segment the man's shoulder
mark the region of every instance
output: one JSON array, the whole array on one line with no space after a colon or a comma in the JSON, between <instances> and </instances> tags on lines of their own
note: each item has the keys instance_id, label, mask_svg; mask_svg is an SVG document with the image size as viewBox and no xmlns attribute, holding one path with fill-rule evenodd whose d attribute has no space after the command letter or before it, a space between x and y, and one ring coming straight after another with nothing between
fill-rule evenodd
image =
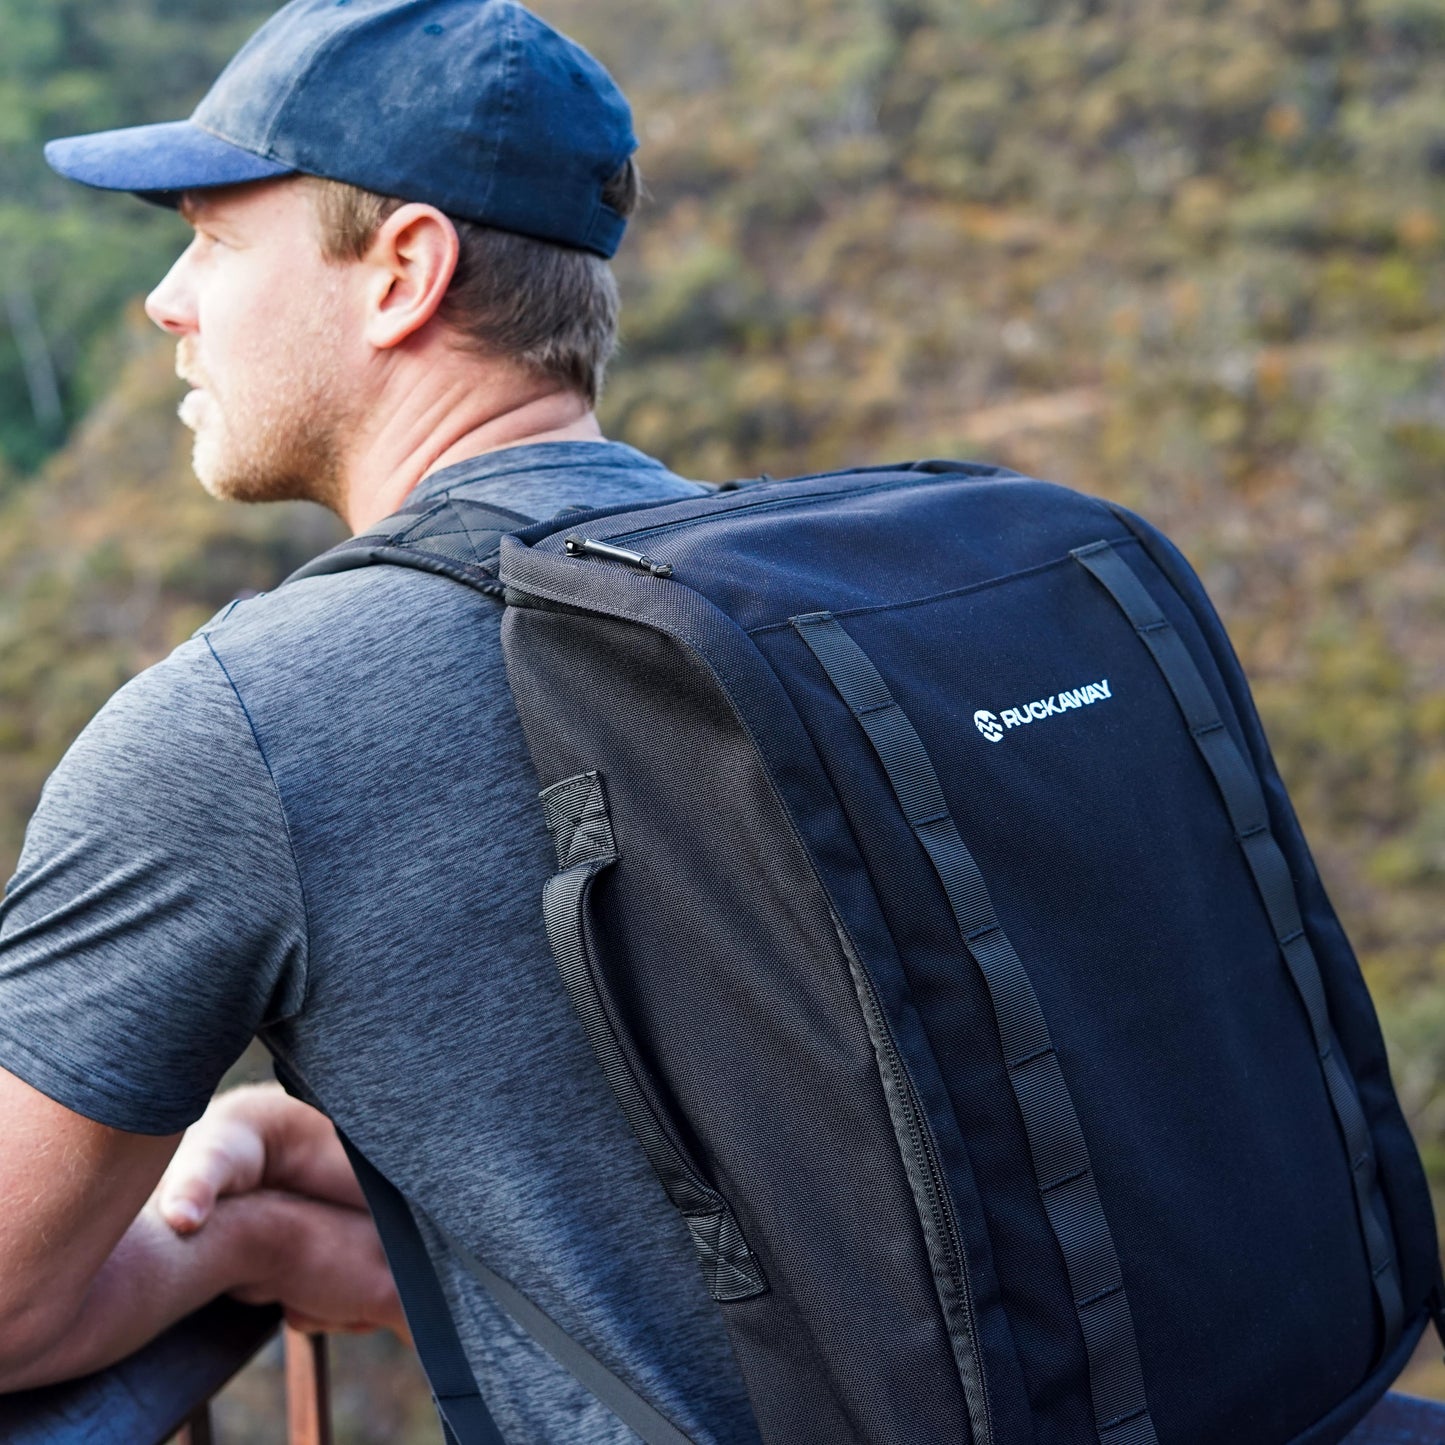
<instances>
[{"instance_id":1,"label":"man's shoulder","mask_svg":"<svg viewBox=\"0 0 1445 1445\"><path fill-rule=\"evenodd\" d=\"M263 662L271 670L309 668L329 659L341 663L349 656L362 657L394 645L395 640L422 629L433 636L461 613L500 614L498 602L449 578L414 568L379 563L287 582L272 591L232 601L196 632L194 640L209 648L225 664L230 660Z\"/></svg>"},{"instance_id":2,"label":"man's shoulder","mask_svg":"<svg viewBox=\"0 0 1445 1445\"><path fill-rule=\"evenodd\" d=\"M129 679L111 696L68 750L68 761L74 762L78 754L118 752L135 758L172 753L189 745L200 745L219 732L234 731L241 722L232 690L204 639L197 634Z\"/></svg>"},{"instance_id":3,"label":"man's shoulder","mask_svg":"<svg viewBox=\"0 0 1445 1445\"><path fill-rule=\"evenodd\" d=\"M209 647L243 696L258 688L272 695L324 679L372 679L384 694L399 685L428 687L463 664L489 681L500 674L500 601L453 579L421 568L382 563L298 578L268 592L229 604L195 634ZM456 465L409 501L407 512L446 511L454 502L499 506L518 519L556 517L560 527L569 509L627 508L706 494L706 486L677 477L651 459L618 443L558 443L522 448Z\"/></svg>"},{"instance_id":4,"label":"man's shoulder","mask_svg":"<svg viewBox=\"0 0 1445 1445\"><path fill-rule=\"evenodd\" d=\"M40 805L27 830L27 857L71 856L72 863L103 839L106 847L120 839L138 876L157 858L178 856L191 840L195 857L204 855L215 804L224 797L233 836L242 832L241 818L269 818L273 806L270 783L243 705L203 638L192 638L124 684L88 723L47 780Z\"/></svg>"},{"instance_id":5,"label":"man's shoulder","mask_svg":"<svg viewBox=\"0 0 1445 1445\"><path fill-rule=\"evenodd\" d=\"M294 805L302 795L321 796L336 776L367 776L379 785L411 751L426 755L437 768L458 767L465 740L507 728L514 711L500 641L501 602L449 578L403 566L378 564L286 583L272 592L239 602L199 631L196 642L208 649L232 690L284 796Z\"/></svg>"}]
</instances>

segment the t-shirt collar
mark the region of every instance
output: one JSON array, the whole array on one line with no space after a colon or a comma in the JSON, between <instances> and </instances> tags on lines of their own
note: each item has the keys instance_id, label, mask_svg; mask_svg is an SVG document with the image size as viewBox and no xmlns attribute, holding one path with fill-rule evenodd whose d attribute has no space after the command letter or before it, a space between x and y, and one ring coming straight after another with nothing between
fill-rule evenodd
<instances>
[{"instance_id":1,"label":"t-shirt collar","mask_svg":"<svg viewBox=\"0 0 1445 1445\"><path fill-rule=\"evenodd\" d=\"M522 444L476 455L424 476L407 498L407 511L435 500L446 493L465 487L468 498L496 503L526 513L550 505L550 495L564 479L556 474L565 472L569 490L574 490L579 473L606 472L613 485L626 480L619 472L636 476L639 491L646 491L648 482L672 480L674 475L661 463L625 443L610 441L562 441Z\"/></svg>"}]
</instances>

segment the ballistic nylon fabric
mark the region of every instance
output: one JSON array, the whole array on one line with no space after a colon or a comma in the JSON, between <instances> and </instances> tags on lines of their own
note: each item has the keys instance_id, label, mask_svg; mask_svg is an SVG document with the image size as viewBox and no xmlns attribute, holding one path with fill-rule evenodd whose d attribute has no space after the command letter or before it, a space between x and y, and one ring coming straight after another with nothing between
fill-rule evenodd
<instances>
[{"instance_id":1,"label":"ballistic nylon fabric","mask_svg":"<svg viewBox=\"0 0 1445 1445\"><path fill-rule=\"evenodd\" d=\"M1178 548L1148 523L1124 509L1111 507L1164 577L1186 601L1201 624L1204 641L1219 666L1223 690L1241 723L1241 746L1254 765L1267 802L1275 836L1286 859L1307 931L1315 944L1337 1039L1341 1044L1371 1129L1382 1190L1390 1212L1407 1311L1426 1301L1438 1312L1445 1290L1434 1230L1434 1212L1416 1148L1392 1085L1382 1032L1353 952L1323 886L1265 739L1260 719L1220 619Z\"/></svg>"},{"instance_id":2,"label":"ballistic nylon fabric","mask_svg":"<svg viewBox=\"0 0 1445 1445\"><path fill-rule=\"evenodd\" d=\"M852 1209L787 1219L777 1205L842 1186L864 1211L899 1199L881 1195L877 1135L819 1129L841 1099L816 1094L817 1066L858 1086L856 1047L799 1050L799 1023L816 1004L795 983L824 984L834 966L824 937L802 955L779 942L811 885L778 882L780 832L754 806L751 754L704 725L715 687L733 700L798 828L884 1013L875 1042L890 1109L911 1075L925 1113L892 1115L910 1186L943 1165L949 1189L915 1194L949 1342L979 1340L977 1378L958 1365L970 1412L1002 1442L1091 1440L1087 1355L1072 1286L1032 1163L1022 1112L1005 1105L1013 1087L983 972L967 957L941 874L920 851L941 820L907 821L875 748L788 619L827 607L886 668L899 703L941 767L941 781L1046 1018L1116 1242L1158 1434L1191 1445L1324 1445L1346 1392L1378 1395L1387 1375L1366 1378L1377 1338L1370 1275L1337 1122L1288 971L1268 967L1280 948L1212 779L1155 663L1069 550L1110 531L1104 506L1027 480L984 475L935 483L895 472L774 484L588 524L586 536L645 549L673 578L562 553L562 533L502 544L501 573L514 600L508 649L544 781L605 764L623 861L598 880L597 918L637 975L636 1001L658 1046L675 1113L769 1269L770 1293L729 1307L750 1383L760 1378L781 1437L913 1444L963 1438L914 1406L896 1413L855 1386L878 1374L905 1391L943 1360L909 1348L886 1318L827 1299L876 1253L875 1241L841 1238ZM1339 1028L1371 1017L1346 946L1322 956L1330 985L1351 984ZM1346 1039L1357 1070L1363 1042L1373 1121L1391 1096L1379 1045L1360 1027ZM977 1326L956 1316L943 1286L947 1253L967 1261ZM1160 599L1196 657L1190 612L1212 618L1207 601ZM819 1396L865 1405L867 1416L820 1420ZM827 1349L832 1369L778 1351L794 1339ZM951 1233L937 1200L951 1202L965 1249L934 1250ZM1075 1180L1052 1178L1059 1212L1074 1210ZM758 953L746 920L766 917L772 946ZM684 654L717 680L693 691ZM1307 854L1287 832L1299 876L1314 878ZM658 858L660 829L690 841ZM1215 660L1244 693L1226 644ZM691 765L663 785L670 755ZM904 1068L885 1062L891 1033Z\"/></svg>"},{"instance_id":3,"label":"ballistic nylon fabric","mask_svg":"<svg viewBox=\"0 0 1445 1445\"><path fill-rule=\"evenodd\" d=\"M1087 1148L1041 1012L1026 971L995 917L981 874L958 833L923 743L868 657L830 613L792 617L792 623L872 742L905 814L938 873L953 908L959 931L987 981L1017 1103L1025 1123L1039 1190L1065 1262L1086 1347L1096 1430L1103 1445L1152 1445L1156 1437L1149 1415L1136 1343L1117 1258L1089 1163Z\"/></svg>"},{"instance_id":4,"label":"ballistic nylon fabric","mask_svg":"<svg viewBox=\"0 0 1445 1445\"><path fill-rule=\"evenodd\" d=\"M1346 1147L1359 1218L1382 1324L1382 1341L1376 1360L1388 1355L1403 1329L1403 1301L1388 1212L1379 1189L1373 1145L1353 1081L1336 1044L1318 965L1304 929L1288 866L1270 830L1264 797L1252 772L1221 719L1215 702L1181 639L1130 565L1105 541L1074 550L1076 560L1097 579L1129 619L1164 676L1197 745L1216 782L1309 1021L1330 1100Z\"/></svg>"},{"instance_id":5,"label":"ballistic nylon fabric","mask_svg":"<svg viewBox=\"0 0 1445 1445\"><path fill-rule=\"evenodd\" d=\"M746 1298L766 1289L762 1273L725 1201L699 1178L669 1134L620 1045L614 1009L607 1007L604 985L587 942L586 909L593 879L618 859L602 778L595 770L551 785L540 796L563 871L549 880L544 891L543 913L558 969L610 1085L661 1182L689 1227L710 1292L719 1302Z\"/></svg>"},{"instance_id":6,"label":"ballistic nylon fabric","mask_svg":"<svg viewBox=\"0 0 1445 1445\"><path fill-rule=\"evenodd\" d=\"M721 1306L765 1438L794 1445L947 1445L988 1440L974 1435L923 1237L848 962L841 954L828 904L727 694L695 653L646 625L542 605L530 587L529 605L509 606L503 626L509 674L543 784L571 780L606 760L606 795L620 859L596 877L588 905L586 946L605 974L629 1045L646 1064L649 1085L701 1178L729 1203L770 1288ZM567 575L616 582L688 601L688 589L613 562L563 560ZM1023 1424L1017 1396L1007 1395L1008 1419ZM503 546L503 581L517 589ZM993 1437L999 1442L1024 1438L1016 1428Z\"/></svg>"}]
</instances>

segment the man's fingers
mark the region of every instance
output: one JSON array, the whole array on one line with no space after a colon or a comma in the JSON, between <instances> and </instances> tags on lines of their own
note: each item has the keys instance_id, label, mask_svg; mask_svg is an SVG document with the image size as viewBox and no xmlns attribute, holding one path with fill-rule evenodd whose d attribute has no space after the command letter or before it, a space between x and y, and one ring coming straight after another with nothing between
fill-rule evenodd
<instances>
[{"instance_id":1,"label":"man's fingers","mask_svg":"<svg viewBox=\"0 0 1445 1445\"><path fill-rule=\"evenodd\" d=\"M212 1213L219 1196L250 1191L260 1184L265 1162L264 1145L258 1133L243 1122L207 1114L187 1133L177 1150L159 1186L157 1204L162 1217L179 1234L191 1234L201 1228Z\"/></svg>"},{"instance_id":2,"label":"man's fingers","mask_svg":"<svg viewBox=\"0 0 1445 1445\"><path fill-rule=\"evenodd\" d=\"M261 1190L237 1200L220 1202L218 1211L263 1208L277 1217L277 1256L258 1277L229 1291L245 1304L280 1303L293 1323L302 1329L351 1332L381 1326L409 1339L395 1285L371 1216L364 1211L309 1200L275 1191Z\"/></svg>"},{"instance_id":3,"label":"man's fingers","mask_svg":"<svg viewBox=\"0 0 1445 1445\"><path fill-rule=\"evenodd\" d=\"M204 1202L179 1193L162 1196L159 1207L163 1219L178 1234L185 1235L193 1233L202 1226L209 1214L210 1206Z\"/></svg>"},{"instance_id":4,"label":"man's fingers","mask_svg":"<svg viewBox=\"0 0 1445 1445\"><path fill-rule=\"evenodd\" d=\"M224 1149L192 1142L189 1134L179 1148L159 1186L158 1205L162 1216L173 1229L182 1234L191 1233L200 1228L213 1211L216 1199L232 1181L235 1172L230 1156Z\"/></svg>"},{"instance_id":5,"label":"man's fingers","mask_svg":"<svg viewBox=\"0 0 1445 1445\"><path fill-rule=\"evenodd\" d=\"M162 1184L158 1205L162 1217L177 1234L191 1234L201 1228L212 1212L217 1194L216 1189L193 1178L174 1185Z\"/></svg>"}]
</instances>

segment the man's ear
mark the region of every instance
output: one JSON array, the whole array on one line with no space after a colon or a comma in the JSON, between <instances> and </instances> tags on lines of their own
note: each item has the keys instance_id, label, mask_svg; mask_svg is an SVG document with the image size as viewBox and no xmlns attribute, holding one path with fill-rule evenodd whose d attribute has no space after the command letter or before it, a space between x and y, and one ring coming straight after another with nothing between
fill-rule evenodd
<instances>
[{"instance_id":1,"label":"man's ear","mask_svg":"<svg viewBox=\"0 0 1445 1445\"><path fill-rule=\"evenodd\" d=\"M371 268L366 285L366 339L379 350L394 347L429 322L437 312L457 266L459 246L456 230L449 218L433 206L410 202L392 213L380 227L362 262Z\"/></svg>"}]
</instances>

